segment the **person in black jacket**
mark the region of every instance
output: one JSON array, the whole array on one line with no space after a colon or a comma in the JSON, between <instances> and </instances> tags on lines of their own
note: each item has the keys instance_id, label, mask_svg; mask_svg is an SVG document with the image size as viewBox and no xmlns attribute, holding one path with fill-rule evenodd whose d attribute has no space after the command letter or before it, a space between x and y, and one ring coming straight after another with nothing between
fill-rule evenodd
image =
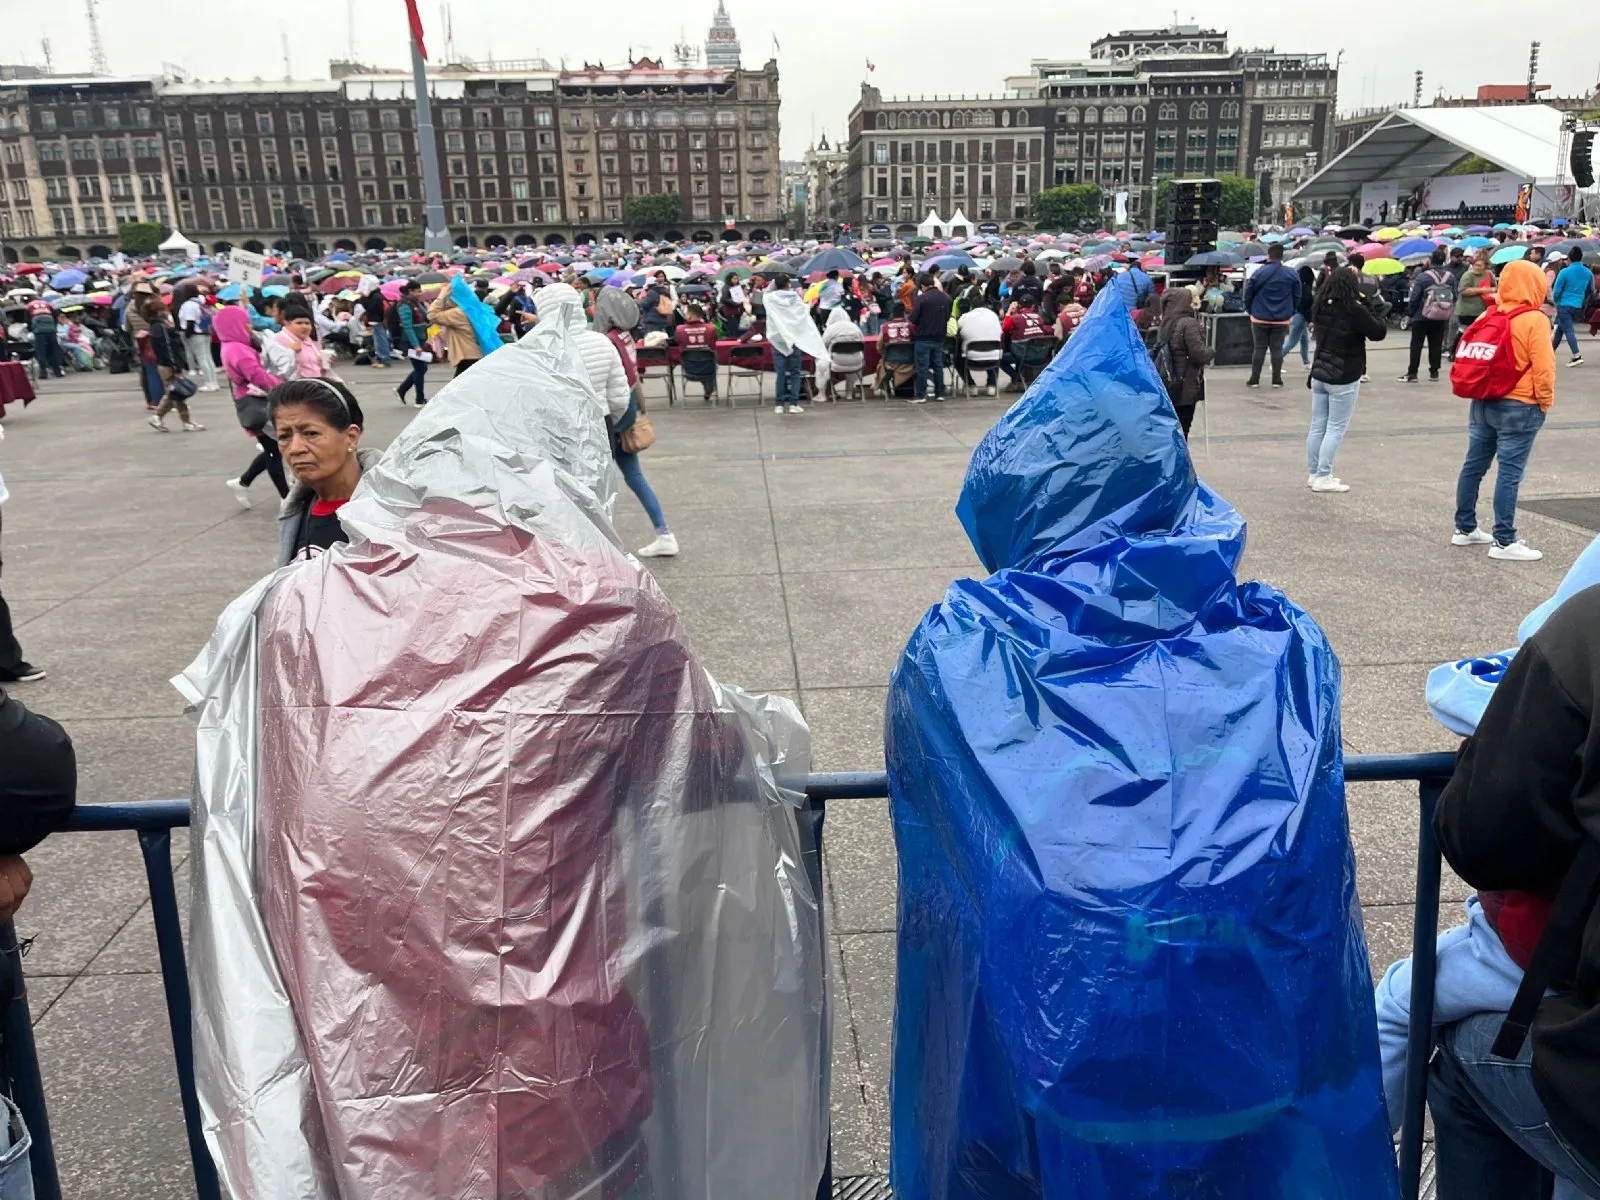
<instances>
[{"instance_id":1,"label":"person in black jacket","mask_svg":"<svg viewBox=\"0 0 1600 1200\"><path fill-rule=\"evenodd\" d=\"M166 304L158 299L145 303L144 312L152 347L155 353L158 373L165 390L157 408L147 421L158 432L168 432L164 419L168 412L176 408L184 432L201 432L206 427L192 420L186 398L179 389L180 381L186 381L189 365L183 341L174 326L172 316ZM185 389L192 391L192 385L185 384Z\"/></svg>"},{"instance_id":2,"label":"person in black jacket","mask_svg":"<svg viewBox=\"0 0 1600 1200\"><path fill-rule=\"evenodd\" d=\"M909 403L922 403L929 399L944 401L945 383L943 359L952 307L950 297L942 291L933 275L925 272L918 279L919 291L910 313L917 376L915 393Z\"/></svg>"},{"instance_id":3,"label":"person in black jacket","mask_svg":"<svg viewBox=\"0 0 1600 1200\"><path fill-rule=\"evenodd\" d=\"M1556 1195L1600 1195L1600 912L1593 905L1592 887L1574 895L1561 889L1570 869L1591 884L1592 875L1575 867L1592 861L1600 825L1600 586L1592 586L1568 598L1512 658L1438 803L1435 825L1443 855L1464 881L1483 891L1555 896L1545 936L1555 936L1558 968L1535 982L1531 1038L1524 1039L1515 1060L1491 1054L1506 1013L1483 1013L1441 1028L1428 1084L1437 1148L1438 1195L1449 1200L1530 1200L1543 1194L1542 1169L1571 1182ZM1557 933L1569 917L1573 922L1570 940ZM1539 971L1543 938L1528 970Z\"/></svg>"},{"instance_id":4,"label":"person in black jacket","mask_svg":"<svg viewBox=\"0 0 1600 1200\"><path fill-rule=\"evenodd\" d=\"M1417 272L1412 278L1407 300L1411 337L1407 372L1399 378L1401 382L1416 382L1424 343L1428 351L1429 380L1439 380L1445 334L1452 319L1458 294L1458 278L1446 268L1446 249L1439 245L1432 253L1429 266Z\"/></svg>"},{"instance_id":5,"label":"person in black jacket","mask_svg":"<svg viewBox=\"0 0 1600 1200\"><path fill-rule=\"evenodd\" d=\"M10 921L31 887L32 874L22 856L65 823L74 810L76 791L76 760L72 742L59 723L34 713L0 690L0 922Z\"/></svg>"},{"instance_id":6,"label":"person in black jacket","mask_svg":"<svg viewBox=\"0 0 1600 1200\"><path fill-rule=\"evenodd\" d=\"M1187 442L1196 405L1204 399L1204 369L1215 357L1205 341L1204 330L1194 312L1193 293L1188 287L1170 287L1163 293L1160 303L1160 323L1156 338L1156 354L1165 346L1171 346L1172 375L1177 385L1177 394L1168 396L1177 413L1184 438Z\"/></svg>"},{"instance_id":7,"label":"person in black jacket","mask_svg":"<svg viewBox=\"0 0 1600 1200\"><path fill-rule=\"evenodd\" d=\"M1313 491L1331 493L1348 491L1350 487L1332 474L1334 459L1351 420L1366 370L1366 341L1384 339L1387 326L1375 314L1362 293L1358 276L1352 268L1337 268L1316 296L1312 315L1317 348L1308 381L1312 394L1312 414L1307 442L1308 485Z\"/></svg>"},{"instance_id":8,"label":"person in black jacket","mask_svg":"<svg viewBox=\"0 0 1600 1200\"><path fill-rule=\"evenodd\" d=\"M1310 336L1317 280L1309 266L1301 265L1296 272L1300 280L1301 288L1299 298L1284 346L1284 357L1298 346L1303 367L1309 368L1311 359L1310 348Z\"/></svg>"}]
</instances>

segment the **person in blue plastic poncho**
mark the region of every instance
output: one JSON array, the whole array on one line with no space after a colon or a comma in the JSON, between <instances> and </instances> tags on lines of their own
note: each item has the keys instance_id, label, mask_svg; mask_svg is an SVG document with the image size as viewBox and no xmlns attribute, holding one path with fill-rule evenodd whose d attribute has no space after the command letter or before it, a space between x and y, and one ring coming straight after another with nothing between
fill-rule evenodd
<instances>
[{"instance_id":1,"label":"person in blue plastic poncho","mask_svg":"<svg viewBox=\"0 0 1600 1200\"><path fill-rule=\"evenodd\" d=\"M975 450L956 511L991 577L957 582L916 628L893 674L885 726L891 802L900 867L898 981L892 1084L891 1181L898 1200L1118 1200L1196 1196L1215 1200L1393 1200L1399 1190L1382 1097L1368 962L1343 799L1338 665L1318 625L1275 588L1235 578L1246 535L1240 514L1196 479L1173 411L1116 289L1107 289L1063 351Z\"/></svg>"}]
</instances>

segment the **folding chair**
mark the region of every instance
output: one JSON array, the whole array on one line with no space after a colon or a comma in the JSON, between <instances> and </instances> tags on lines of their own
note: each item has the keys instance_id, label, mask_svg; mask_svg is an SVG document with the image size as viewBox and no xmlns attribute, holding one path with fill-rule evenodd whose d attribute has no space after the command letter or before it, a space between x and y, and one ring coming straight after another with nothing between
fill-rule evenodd
<instances>
[{"instance_id":1,"label":"folding chair","mask_svg":"<svg viewBox=\"0 0 1600 1200\"><path fill-rule=\"evenodd\" d=\"M839 359L849 359L853 357L861 361L862 365L852 370L842 371L835 366L831 372L831 379L836 380L843 380L848 391L853 387L858 399L864 400L864 344L860 341L850 341L842 340L835 343L830 349L830 359L835 362Z\"/></svg>"},{"instance_id":2,"label":"folding chair","mask_svg":"<svg viewBox=\"0 0 1600 1200\"><path fill-rule=\"evenodd\" d=\"M718 365L715 350L707 347L688 347L681 350L679 367L683 375L685 404L688 400L690 382L700 382L708 378L713 384L712 400L716 399L715 385Z\"/></svg>"},{"instance_id":3,"label":"folding chair","mask_svg":"<svg viewBox=\"0 0 1600 1200\"><path fill-rule=\"evenodd\" d=\"M760 343L747 343L733 346L729 348L727 379L725 393L730 407L736 407L736 396L732 386L735 378L757 378L757 399L759 405L764 393L764 377L767 373L764 367L766 347Z\"/></svg>"},{"instance_id":4,"label":"folding chair","mask_svg":"<svg viewBox=\"0 0 1600 1200\"><path fill-rule=\"evenodd\" d=\"M985 371L999 368L998 356L1002 348L1000 341L991 340L970 342L965 348L962 355L963 370L967 378L971 377L975 369ZM985 386L974 383L969 389L964 378L958 378L958 395L975 395ZM971 357L974 352L986 356L992 354L996 356L992 363L972 364Z\"/></svg>"},{"instance_id":5,"label":"folding chair","mask_svg":"<svg viewBox=\"0 0 1600 1200\"><path fill-rule=\"evenodd\" d=\"M915 355L914 344L907 342L893 342L883 347L882 363L888 367L915 366ZM892 399L893 382L884 393L885 400Z\"/></svg>"},{"instance_id":6,"label":"folding chair","mask_svg":"<svg viewBox=\"0 0 1600 1200\"><path fill-rule=\"evenodd\" d=\"M1031 383L1054 356L1056 348L1054 338L1038 337L1013 342L1013 350L1017 361L1019 378L1025 387Z\"/></svg>"},{"instance_id":7,"label":"folding chair","mask_svg":"<svg viewBox=\"0 0 1600 1200\"><path fill-rule=\"evenodd\" d=\"M667 385L669 407L676 403L677 396L674 369L671 361L669 348L665 346L647 347L640 345L635 350L640 382L652 377L648 373L649 368L660 367L664 369L664 375Z\"/></svg>"}]
</instances>

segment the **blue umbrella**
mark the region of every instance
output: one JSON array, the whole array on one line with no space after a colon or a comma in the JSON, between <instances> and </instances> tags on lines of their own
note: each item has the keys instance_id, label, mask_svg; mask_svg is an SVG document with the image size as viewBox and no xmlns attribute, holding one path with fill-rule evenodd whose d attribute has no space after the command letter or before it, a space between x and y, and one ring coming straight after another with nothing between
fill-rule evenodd
<instances>
[{"instance_id":1,"label":"blue umbrella","mask_svg":"<svg viewBox=\"0 0 1600 1200\"><path fill-rule=\"evenodd\" d=\"M1414 254L1431 254L1437 245L1431 239L1423 238L1410 238L1390 247L1394 258L1404 258Z\"/></svg>"},{"instance_id":2,"label":"blue umbrella","mask_svg":"<svg viewBox=\"0 0 1600 1200\"><path fill-rule=\"evenodd\" d=\"M1493 239L1480 236L1473 236L1462 239L1460 243L1463 249L1474 250L1496 245Z\"/></svg>"},{"instance_id":3,"label":"blue umbrella","mask_svg":"<svg viewBox=\"0 0 1600 1200\"><path fill-rule=\"evenodd\" d=\"M261 288L263 295L280 297L288 295L290 291L290 287L283 285L274 285Z\"/></svg>"},{"instance_id":4,"label":"blue umbrella","mask_svg":"<svg viewBox=\"0 0 1600 1200\"><path fill-rule=\"evenodd\" d=\"M1490 260L1492 265L1500 265L1522 259L1526 254L1529 248L1524 244L1512 244L1503 247L1492 254Z\"/></svg>"},{"instance_id":5,"label":"blue umbrella","mask_svg":"<svg viewBox=\"0 0 1600 1200\"><path fill-rule=\"evenodd\" d=\"M218 299L225 302L237 301L241 295L241 285L236 282L225 284L216 294Z\"/></svg>"},{"instance_id":6,"label":"blue umbrella","mask_svg":"<svg viewBox=\"0 0 1600 1200\"><path fill-rule=\"evenodd\" d=\"M830 248L819 253L809 260L800 271L807 275L819 272L827 272L832 270L857 271L865 269L867 262L851 251L835 248Z\"/></svg>"},{"instance_id":7,"label":"blue umbrella","mask_svg":"<svg viewBox=\"0 0 1600 1200\"><path fill-rule=\"evenodd\" d=\"M1243 265L1243 259L1236 255L1223 251L1211 251L1197 254L1190 257L1183 265L1188 266L1238 266Z\"/></svg>"},{"instance_id":8,"label":"blue umbrella","mask_svg":"<svg viewBox=\"0 0 1600 1200\"><path fill-rule=\"evenodd\" d=\"M922 268L926 270L954 270L964 266L974 270L979 266L965 251L952 251L943 253L928 259L922 263ZM808 274L812 268L808 265Z\"/></svg>"},{"instance_id":9,"label":"blue umbrella","mask_svg":"<svg viewBox=\"0 0 1600 1200\"><path fill-rule=\"evenodd\" d=\"M58 272L50 278L50 282L53 287L65 289L84 283L88 277L85 272L75 269L69 269Z\"/></svg>"}]
</instances>

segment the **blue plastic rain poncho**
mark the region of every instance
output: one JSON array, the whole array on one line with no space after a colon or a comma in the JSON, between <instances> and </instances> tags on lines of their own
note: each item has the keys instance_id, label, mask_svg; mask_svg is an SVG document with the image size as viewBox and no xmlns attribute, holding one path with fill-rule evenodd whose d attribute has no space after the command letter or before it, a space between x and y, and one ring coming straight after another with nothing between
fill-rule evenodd
<instances>
[{"instance_id":1,"label":"blue plastic rain poncho","mask_svg":"<svg viewBox=\"0 0 1600 1200\"><path fill-rule=\"evenodd\" d=\"M1106 291L1063 352L975 450L957 511L991 578L956 582L916 629L893 676L886 719L890 789L900 867L898 986L892 1090L892 1182L898 1200L1154 1200L1385 1200L1399 1193L1380 1083L1370 976L1343 798L1338 663L1316 623L1275 588L1234 578L1246 539L1243 518L1197 479L1152 363L1114 290Z\"/></svg>"}]
</instances>

